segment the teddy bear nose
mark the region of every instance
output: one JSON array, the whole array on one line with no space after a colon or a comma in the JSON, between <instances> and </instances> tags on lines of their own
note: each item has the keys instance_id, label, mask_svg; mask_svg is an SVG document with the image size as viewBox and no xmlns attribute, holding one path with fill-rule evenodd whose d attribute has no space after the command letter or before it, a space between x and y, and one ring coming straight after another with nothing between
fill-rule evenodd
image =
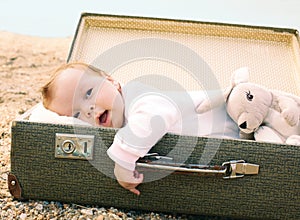
<instances>
[{"instance_id":1,"label":"teddy bear nose","mask_svg":"<svg viewBox=\"0 0 300 220\"><path fill-rule=\"evenodd\" d=\"M247 127L247 122L245 120L243 123L238 126L242 129L246 129Z\"/></svg>"}]
</instances>

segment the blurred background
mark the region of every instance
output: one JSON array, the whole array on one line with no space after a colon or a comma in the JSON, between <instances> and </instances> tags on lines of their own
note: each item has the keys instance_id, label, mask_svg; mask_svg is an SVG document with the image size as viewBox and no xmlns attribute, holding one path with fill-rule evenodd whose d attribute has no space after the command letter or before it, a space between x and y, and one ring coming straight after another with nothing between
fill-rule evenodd
<instances>
[{"instance_id":1,"label":"blurred background","mask_svg":"<svg viewBox=\"0 0 300 220\"><path fill-rule=\"evenodd\" d=\"M74 0L70 1L64 0L0 0L0 31L6 31L28 35L46 37L66 37L73 36L81 13L86 12L105 14L153 17L205 21L227 23L290 28L300 30L300 0Z\"/></svg>"}]
</instances>

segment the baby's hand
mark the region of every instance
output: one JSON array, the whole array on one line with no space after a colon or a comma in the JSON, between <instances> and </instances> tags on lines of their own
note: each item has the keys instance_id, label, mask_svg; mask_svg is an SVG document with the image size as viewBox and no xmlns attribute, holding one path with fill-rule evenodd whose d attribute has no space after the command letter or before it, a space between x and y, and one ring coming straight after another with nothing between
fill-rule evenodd
<instances>
[{"instance_id":1,"label":"baby's hand","mask_svg":"<svg viewBox=\"0 0 300 220\"><path fill-rule=\"evenodd\" d=\"M116 177L119 184L124 188L128 190L137 195L140 195L140 191L135 188L139 185L139 184L143 182L143 174L141 174L137 171L131 171L124 168L116 163L115 162L115 166L114 173Z\"/></svg>"}]
</instances>

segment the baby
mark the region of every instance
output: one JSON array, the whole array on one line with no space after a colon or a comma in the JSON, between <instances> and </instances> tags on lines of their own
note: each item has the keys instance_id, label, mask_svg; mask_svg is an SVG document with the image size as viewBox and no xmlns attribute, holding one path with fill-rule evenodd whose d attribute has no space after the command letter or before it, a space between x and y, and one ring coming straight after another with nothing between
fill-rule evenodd
<instances>
[{"instance_id":1,"label":"baby","mask_svg":"<svg viewBox=\"0 0 300 220\"><path fill-rule=\"evenodd\" d=\"M224 108L217 109L212 112L198 115L195 110L196 106L203 100L205 94L197 92L193 93L179 92L163 92L135 81L132 81L123 86L104 72L92 66L82 63L70 63L64 65L57 69L48 83L42 88L43 104L47 109L63 116L72 116L96 126L120 128L117 132L112 144L107 151L108 156L115 162L115 166L114 173L119 184L126 189L138 195L141 193L136 187L143 181L143 174L139 173L135 168L135 164L138 158L145 156L152 147L168 132L184 135L203 136L212 136L238 138L238 129L235 123L228 117Z\"/></svg>"}]
</instances>

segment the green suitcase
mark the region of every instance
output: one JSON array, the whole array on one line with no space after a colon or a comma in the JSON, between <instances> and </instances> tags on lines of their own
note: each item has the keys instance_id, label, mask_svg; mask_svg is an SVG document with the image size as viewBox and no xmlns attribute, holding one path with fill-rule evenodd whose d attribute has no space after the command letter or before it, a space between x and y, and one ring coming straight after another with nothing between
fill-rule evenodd
<instances>
[{"instance_id":1,"label":"green suitcase","mask_svg":"<svg viewBox=\"0 0 300 220\"><path fill-rule=\"evenodd\" d=\"M97 128L87 126L32 122L28 119L32 111L28 111L12 123L11 170L8 183L11 192L16 198L49 200L123 208L178 213L248 219L300 219L300 151L298 146L233 139L223 139L208 137L195 137L166 134L150 151L191 165L204 164L194 170L178 169L174 172L166 169L170 164L150 168L143 163L139 164L145 175L146 182L140 185L141 195L136 196L120 187L113 177L113 163L106 155L106 150L111 144L117 129ZM69 55L68 61L80 61L90 63L108 72L125 83L133 79L140 79L156 87L171 90L178 87L189 90L224 88L228 85L232 71L242 66L248 66L251 71L251 81L273 88L300 95L300 50L297 30L191 21L103 15L83 13L79 22Z\"/></svg>"}]
</instances>

